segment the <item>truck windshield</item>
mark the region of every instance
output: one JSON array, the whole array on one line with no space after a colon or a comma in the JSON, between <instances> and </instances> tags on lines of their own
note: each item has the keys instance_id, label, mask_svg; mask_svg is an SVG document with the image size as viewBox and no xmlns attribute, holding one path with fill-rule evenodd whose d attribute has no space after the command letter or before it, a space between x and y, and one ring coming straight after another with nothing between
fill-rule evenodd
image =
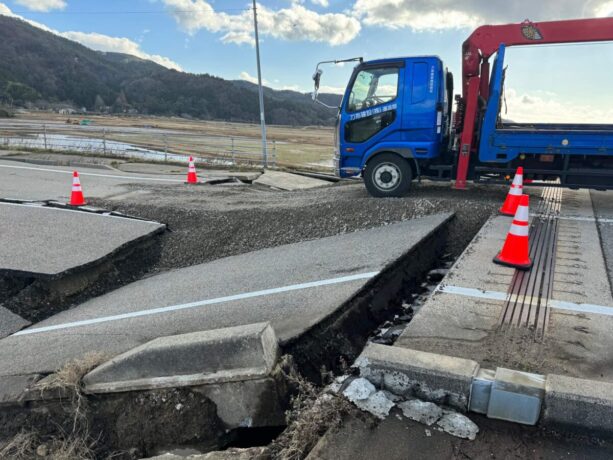
<instances>
[{"instance_id":1,"label":"truck windshield","mask_svg":"<svg viewBox=\"0 0 613 460\"><path fill-rule=\"evenodd\" d=\"M347 112L353 112L389 102L397 97L398 85L398 75L399 69L395 67L382 68L363 70L359 71L355 79L351 90L347 107Z\"/></svg>"}]
</instances>

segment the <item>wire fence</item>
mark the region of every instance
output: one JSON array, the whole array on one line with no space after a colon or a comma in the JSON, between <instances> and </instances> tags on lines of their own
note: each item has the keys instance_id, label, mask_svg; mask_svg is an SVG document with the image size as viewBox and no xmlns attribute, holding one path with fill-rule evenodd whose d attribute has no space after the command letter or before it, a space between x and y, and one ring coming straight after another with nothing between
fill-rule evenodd
<instances>
[{"instance_id":1,"label":"wire fence","mask_svg":"<svg viewBox=\"0 0 613 460\"><path fill-rule=\"evenodd\" d=\"M125 128L64 125L60 124L6 123L0 126L0 147L5 149L64 152L69 152L125 158L134 158L165 162L185 162L189 156L195 157L198 161L212 165L231 166L274 167L278 166L297 167L326 172L333 171L333 160L332 147L285 142L272 140L267 143L267 155L264 159L261 140L257 138L224 135L220 136L179 131L142 128Z\"/></svg>"}]
</instances>

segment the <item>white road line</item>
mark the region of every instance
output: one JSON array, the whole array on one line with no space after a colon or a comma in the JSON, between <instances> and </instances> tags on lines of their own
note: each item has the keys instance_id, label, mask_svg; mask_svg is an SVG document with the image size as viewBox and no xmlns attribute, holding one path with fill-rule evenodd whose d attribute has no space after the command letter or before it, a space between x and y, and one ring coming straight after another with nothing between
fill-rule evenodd
<instances>
[{"instance_id":1,"label":"white road line","mask_svg":"<svg viewBox=\"0 0 613 460\"><path fill-rule=\"evenodd\" d=\"M61 212L66 212L79 213L82 215L105 217L103 218L121 219L125 221L129 221L139 223L149 223L163 226L167 226L159 222L136 218L128 215L122 216L105 213L92 212L84 210L64 208L61 208L33 203L23 202L25 203L19 203L1 202L0 200L0 206L4 206L25 207L52 211Z\"/></svg>"},{"instance_id":2,"label":"white road line","mask_svg":"<svg viewBox=\"0 0 613 460\"><path fill-rule=\"evenodd\" d=\"M468 297L502 301L513 300L515 296L507 293L454 286L440 285L436 288L436 292L440 292ZM579 304L572 302L553 300L548 301L548 306L555 309L586 313L590 313L608 316L613 316L613 307L609 306L596 305L592 304Z\"/></svg>"},{"instance_id":3,"label":"white road line","mask_svg":"<svg viewBox=\"0 0 613 460\"><path fill-rule=\"evenodd\" d=\"M369 279L374 277L380 273L378 272L365 273L298 284L263 290L244 293L189 303L143 310L122 314L102 317L36 328L25 329L14 334L14 336L33 334L72 328L114 321L158 314L169 312L234 301L247 299L287 292L343 283L360 280Z\"/></svg>"},{"instance_id":4,"label":"white road line","mask_svg":"<svg viewBox=\"0 0 613 460\"><path fill-rule=\"evenodd\" d=\"M157 181L179 183L184 183L184 180L174 179L157 178L145 177L131 176L115 175L111 175L92 173L79 173L80 176L87 176L108 178L115 179L133 180L152 181ZM16 169L33 170L38 171L60 173L73 175L73 171L62 170L45 168L40 168L23 166L5 165L0 165L3 168Z\"/></svg>"},{"instance_id":5,"label":"white road line","mask_svg":"<svg viewBox=\"0 0 613 460\"><path fill-rule=\"evenodd\" d=\"M540 214L531 214L532 217L540 217L549 218L554 217L552 218L560 220L581 221L589 222L608 223L613 223L613 219L609 218L592 217L570 216L552 216Z\"/></svg>"}]
</instances>

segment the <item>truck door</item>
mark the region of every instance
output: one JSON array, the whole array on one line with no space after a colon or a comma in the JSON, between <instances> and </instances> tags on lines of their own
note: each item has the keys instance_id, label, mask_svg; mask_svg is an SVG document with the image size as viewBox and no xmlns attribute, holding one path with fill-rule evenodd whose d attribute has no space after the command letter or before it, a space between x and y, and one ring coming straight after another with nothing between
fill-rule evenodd
<instances>
[{"instance_id":1,"label":"truck door","mask_svg":"<svg viewBox=\"0 0 613 460\"><path fill-rule=\"evenodd\" d=\"M400 61L358 67L355 71L344 99L341 111L340 128L340 153L343 166L358 172L361 170L364 154L372 146L385 139L401 127L401 118L398 113L402 87L400 83L404 81L404 62Z\"/></svg>"}]
</instances>

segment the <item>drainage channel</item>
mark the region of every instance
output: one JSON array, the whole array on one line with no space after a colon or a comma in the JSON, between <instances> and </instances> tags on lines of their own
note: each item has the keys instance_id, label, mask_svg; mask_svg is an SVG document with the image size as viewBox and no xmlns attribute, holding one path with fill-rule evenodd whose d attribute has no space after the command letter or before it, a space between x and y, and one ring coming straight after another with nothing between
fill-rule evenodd
<instances>
[{"instance_id":1,"label":"drainage channel","mask_svg":"<svg viewBox=\"0 0 613 460\"><path fill-rule=\"evenodd\" d=\"M504 331L513 328L526 328L534 331L534 341L542 341L546 333L549 320L550 310L548 303L552 295L558 227L558 216L561 208L562 196L562 188L545 188L542 193L540 202L537 208L537 216L533 218L533 222L530 231L530 257L534 262L533 268L529 271L515 270L508 292L509 295L499 322L499 330Z\"/></svg>"}]
</instances>

